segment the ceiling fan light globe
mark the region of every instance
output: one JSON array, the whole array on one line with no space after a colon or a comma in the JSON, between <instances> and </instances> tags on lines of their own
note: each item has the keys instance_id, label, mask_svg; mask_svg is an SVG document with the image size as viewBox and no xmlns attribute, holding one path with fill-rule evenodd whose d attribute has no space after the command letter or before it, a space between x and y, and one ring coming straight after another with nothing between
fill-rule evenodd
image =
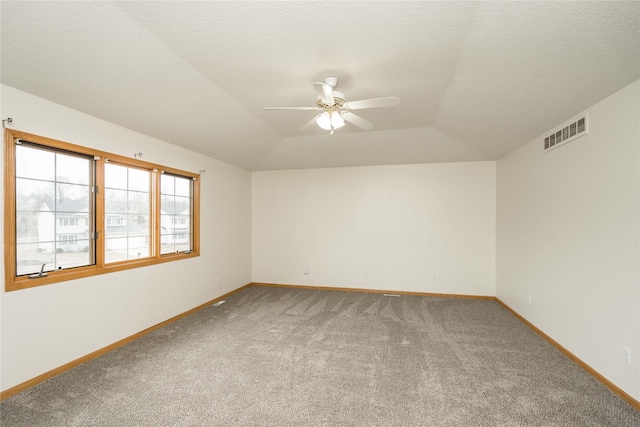
<instances>
[{"instance_id":1,"label":"ceiling fan light globe","mask_svg":"<svg viewBox=\"0 0 640 427\"><path fill-rule=\"evenodd\" d=\"M339 113L336 112L331 115L331 121L334 129L337 129L342 127L346 124L344 120Z\"/></svg>"},{"instance_id":2,"label":"ceiling fan light globe","mask_svg":"<svg viewBox=\"0 0 640 427\"><path fill-rule=\"evenodd\" d=\"M317 123L319 127L325 130L331 130L332 127L331 118L330 114L328 112L324 112L316 119L316 123Z\"/></svg>"}]
</instances>

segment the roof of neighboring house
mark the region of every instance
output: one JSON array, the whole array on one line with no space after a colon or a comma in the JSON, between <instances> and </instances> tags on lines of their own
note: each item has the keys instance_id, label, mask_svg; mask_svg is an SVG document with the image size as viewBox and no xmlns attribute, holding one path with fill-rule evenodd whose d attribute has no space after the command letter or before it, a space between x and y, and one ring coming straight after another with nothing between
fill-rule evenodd
<instances>
[{"instance_id":1,"label":"roof of neighboring house","mask_svg":"<svg viewBox=\"0 0 640 427\"><path fill-rule=\"evenodd\" d=\"M89 209L86 203L70 202L56 202L55 205L55 210L59 213L71 213L76 215L80 214L87 215L89 211ZM40 208L40 212L47 211L51 212L54 211L47 202L44 202Z\"/></svg>"},{"instance_id":2,"label":"roof of neighboring house","mask_svg":"<svg viewBox=\"0 0 640 427\"><path fill-rule=\"evenodd\" d=\"M55 204L56 211L58 214L62 214L69 213L74 215L78 215L82 214L84 216L88 215L89 209L85 203L63 202L59 202ZM107 216L126 216L126 212L123 210L111 210L106 213ZM41 205L40 212L44 212L46 211L51 212L54 210L46 202ZM63 215L57 215L60 216L65 216Z\"/></svg>"},{"instance_id":3,"label":"roof of neighboring house","mask_svg":"<svg viewBox=\"0 0 640 427\"><path fill-rule=\"evenodd\" d=\"M55 205L55 210L59 213L71 213L75 215L81 214L85 215L89 213L89 209L85 203L65 202L57 202ZM173 206L169 205L163 207L161 210L161 214L168 215L174 215L187 216L191 213L189 207L185 208L178 206ZM112 210L106 213L108 215L126 215L125 211ZM39 211L54 211L45 201Z\"/></svg>"},{"instance_id":4,"label":"roof of neighboring house","mask_svg":"<svg viewBox=\"0 0 640 427\"><path fill-rule=\"evenodd\" d=\"M63 216L87 216L89 210L85 203L64 202L60 202L55 205L57 210L56 212L58 217ZM107 233L116 233L118 234L127 232L132 233L143 233L148 229L148 225L140 225L134 220L128 220L126 225L107 225L106 228ZM116 212L112 211L107 213L107 217L125 217L127 216L125 212ZM40 209L38 215L43 212L53 212L49 205L45 202Z\"/></svg>"}]
</instances>

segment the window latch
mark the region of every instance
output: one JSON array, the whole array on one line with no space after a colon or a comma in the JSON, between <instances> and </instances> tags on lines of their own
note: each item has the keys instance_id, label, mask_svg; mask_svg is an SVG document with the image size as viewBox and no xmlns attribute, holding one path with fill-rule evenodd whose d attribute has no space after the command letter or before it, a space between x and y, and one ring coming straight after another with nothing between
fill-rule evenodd
<instances>
[{"instance_id":1,"label":"window latch","mask_svg":"<svg viewBox=\"0 0 640 427\"><path fill-rule=\"evenodd\" d=\"M44 277L48 276L47 275L47 273L43 271L46 264L42 264L41 268L39 273L36 273L29 276L29 279L34 279Z\"/></svg>"}]
</instances>

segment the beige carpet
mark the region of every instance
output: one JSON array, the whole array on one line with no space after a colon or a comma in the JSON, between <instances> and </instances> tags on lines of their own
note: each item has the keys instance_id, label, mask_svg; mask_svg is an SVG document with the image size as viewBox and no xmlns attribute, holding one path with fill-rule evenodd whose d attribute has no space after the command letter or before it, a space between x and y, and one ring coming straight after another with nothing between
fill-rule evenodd
<instances>
[{"instance_id":1,"label":"beige carpet","mask_svg":"<svg viewBox=\"0 0 640 427\"><path fill-rule=\"evenodd\" d=\"M492 301L410 296L386 297L381 294L256 287L232 295L224 305L207 308L11 398L0 404L0 421L3 426L409 426L640 426L640 414Z\"/></svg>"}]
</instances>

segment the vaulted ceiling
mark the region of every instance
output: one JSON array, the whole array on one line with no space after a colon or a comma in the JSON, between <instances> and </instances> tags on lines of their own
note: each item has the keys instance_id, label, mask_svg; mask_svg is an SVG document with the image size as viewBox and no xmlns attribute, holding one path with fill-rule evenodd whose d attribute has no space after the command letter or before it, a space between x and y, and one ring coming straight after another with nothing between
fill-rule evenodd
<instances>
[{"instance_id":1,"label":"vaulted ceiling","mask_svg":"<svg viewBox=\"0 0 640 427\"><path fill-rule=\"evenodd\" d=\"M54 2L1 1L1 81L7 85L143 133L250 170L489 160L498 158L555 127L596 102L640 78L640 1L568 2L378 2L356 1L241 2L211 1ZM362 110L356 113L376 126L367 132L349 124L331 134L314 126L300 130L316 113L312 111L262 111L263 106L314 106L317 94L312 84L329 76L338 76L338 88L349 101L395 95L401 99L398 107Z\"/></svg>"}]
</instances>

